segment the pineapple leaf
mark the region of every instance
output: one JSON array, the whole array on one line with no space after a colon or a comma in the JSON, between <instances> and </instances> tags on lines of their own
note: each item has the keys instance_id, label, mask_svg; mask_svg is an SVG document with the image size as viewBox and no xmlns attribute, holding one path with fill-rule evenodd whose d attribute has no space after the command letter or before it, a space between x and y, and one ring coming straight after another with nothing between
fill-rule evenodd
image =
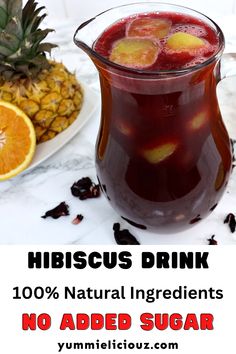
<instances>
[{"instance_id":1,"label":"pineapple leaf","mask_svg":"<svg viewBox=\"0 0 236 354\"><path fill-rule=\"evenodd\" d=\"M11 70L4 70L2 73L4 77L7 81L10 81L12 79L14 72Z\"/></svg>"},{"instance_id":2,"label":"pineapple leaf","mask_svg":"<svg viewBox=\"0 0 236 354\"><path fill-rule=\"evenodd\" d=\"M25 64L21 64L21 62L18 66L17 64L17 70L25 75L25 76L30 77L31 75L29 68L29 66Z\"/></svg>"},{"instance_id":3,"label":"pineapple leaf","mask_svg":"<svg viewBox=\"0 0 236 354\"><path fill-rule=\"evenodd\" d=\"M56 45L47 42L43 42L47 35L54 30L50 29L41 29L39 28L46 15L44 11L45 7L41 6L41 8L35 0L28 0L23 9L22 8L22 0L0 0L0 79L10 80L14 81L20 78L34 78L41 70L49 68L50 64L46 57L46 53L51 53L51 51Z\"/></svg>"},{"instance_id":4,"label":"pineapple leaf","mask_svg":"<svg viewBox=\"0 0 236 354\"><path fill-rule=\"evenodd\" d=\"M45 14L44 14L41 16L37 16L34 22L34 25L32 27L32 32L37 30L37 27L38 29L41 23L47 16L46 12Z\"/></svg>"},{"instance_id":5,"label":"pineapple leaf","mask_svg":"<svg viewBox=\"0 0 236 354\"><path fill-rule=\"evenodd\" d=\"M44 14L41 16L37 16L44 7L42 7L35 11L34 15L31 19L29 23L27 25L23 25L24 29L24 32L26 36L32 32L36 31L39 27L39 26L44 19L44 18L48 15Z\"/></svg>"},{"instance_id":6,"label":"pineapple leaf","mask_svg":"<svg viewBox=\"0 0 236 354\"><path fill-rule=\"evenodd\" d=\"M2 7L5 11L6 13L7 11L7 5L6 0L0 0L0 7Z\"/></svg>"},{"instance_id":7,"label":"pineapple leaf","mask_svg":"<svg viewBox=\"0 0 236 354\"><path fill-rule=\"evenodd\" d=\"M0 73L1 73L6 70L8 69L8 67L4 65L1 65L0 68Z\"/></svg>"},{"instance_id":8,"label":"pineapple leaf","mask_svg":"<svg viewBox=\"0 0 236 354\"><path fill-rule=\"evenodd\" d=\"M17 37L13 34L9 33L6 33L5 31L1 31L3 32L0 32L0 46L2 46L8 48L9 48L11 54L12 53L19 49L19 41ZM3 53L1 51L0 49L0 52L2 55ZM4 55L8 55L6 54L4 54Z\"/></svg>"},{"instance_id":9,"label":"pineapple leaf","mask_svg":"<svg viewBox=\"0 0 236 354\"><path fill-rule=\"evenodd\" d=\"M45 42L40 44L39 43L38 50L38 51L42 53L42 52L46 52L50 54L51 54L51 51L52 49L57 47L57 45Z\"/></svg>"},{"instance_id":10,"label":"pineapple leaf","mask_svg":"<svg viewBox=\"0 0 236 354\"><path fill-rule=\"evenodd\" d=\"M45 63L45 55L43 54L39 54L39 55L28 61L30 62L30 63L34 65L39 66ZM45 68L49 68L50 66L49 62L47 61L45 66L43 67Z\"/></svg>"},{"instance_id":11,"label":"pineapple leaf","mask_svg":"<svg viewBox=\"0 0 236 354\"><path fill-rule=\"evenodd\" d=\"M7 13L3 7L0 7L0 28L3 29L4 29L7 24L8 18L8 17Z\"/></svg>"},{"instance_id":12,"label":"pineapple leaf","mask_svg":"<svg viewBox=\"0 0 236 354\"><path fill-rule=\"evenodd\" d=\"M21 24L21 23L17 17L13 17L8 23L5 28L5 32L11 34L18 39L18 43L23 37L23 30Z\"/></svg>"},{"instance_id":13,"label":"pineapple leaf","mask_svg":"<svg viewBox=\"0 0 236 354\"><path fill-rule=\"evenodd\" d=\"M0 40L0 49L1 55L4 61L4 59L6 56L10 57L8 56L12 55L12 49L6 46L4 42L3 44Z\"/></svg>"},{"instance_id":14,"label":"pineapple leaf","mask_svg":"<svg viewBox=\"0 0 236 354\"><path fill-rule=\"evenodd\" d=\"M35 16L35 12L37 7L37 2L36 4L35 0L29 0L26 4L22 11L22 25L25 31L27 27L28 27L32 20ZM42 6L41 10L43 8Z\"/></svg>"},{"instance_id":15,"label":"pineapple leaf","mask_svg":"<svg viewBox=\"0 0 236 354\"><path fill-rule=\"evenodd\" d=\"M22 14L22 1L20 0L6 0L7 10L8 15L9 13L9 18L17 17L18 18L21 20Z\"/></svg>"},{"instance_id":16,"label":"pineapple leaf","mask_svg":"<svg viewBox=\"0 0 236 354\"><path fill-rule=\"evenodd\" d=\"M0 51L1 55L5 57L6 55L7 57L10 56L12 53L12 49L9 45L10 41L5 40L1 35L0 40Z\"/></svg>"},{"instance_id":17,"label":"pineapple leaf","mask_svg":"<svg viewBox=\"0 0 236 354\"><path fill-rule=\"evenodd\" d=\"M28 36L28 40L33 43L34 46L37 45L45 39L48 34L54 31L55 30L50 29L40 30L38 28L38 30L32 33Z\"/></svg>"}]
</instances>

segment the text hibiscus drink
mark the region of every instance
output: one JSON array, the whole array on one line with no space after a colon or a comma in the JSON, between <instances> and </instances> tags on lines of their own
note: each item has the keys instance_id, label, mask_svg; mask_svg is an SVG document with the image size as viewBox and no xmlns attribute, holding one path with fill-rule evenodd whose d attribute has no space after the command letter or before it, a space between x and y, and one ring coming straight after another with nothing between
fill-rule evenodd
<instances>
[{"instance_id":1,"label":"text hibiscus drink","mask_svg":"<svg viewBox=\"0 0 236 354\"><path fill-rule=\"evenodd\" d=\"M99 181L107 198L120 215L134 225L144 228L172 232L183 229L199 221L215 208L226 187L231 167L231 149L228 134L223 124L216 96L216 86L220 78L219 54L223 49L223 34L202 19L185 13L158 11L153 11L125 17L108 26L95 40L92 48L96 55L92 58L99 71L102 95L102 120L97 144L96 163Z\"/></svg>"}]
</instances>

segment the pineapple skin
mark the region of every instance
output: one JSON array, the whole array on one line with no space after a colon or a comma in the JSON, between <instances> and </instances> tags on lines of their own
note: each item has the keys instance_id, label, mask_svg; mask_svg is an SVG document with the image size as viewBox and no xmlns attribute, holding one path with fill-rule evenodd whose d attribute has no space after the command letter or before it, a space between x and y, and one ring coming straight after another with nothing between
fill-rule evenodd
<instances>
[{"instance_id":1,"label":"pineapple skin","mask_svg":"<svg viewBox=\"0 0 236 354\"><path fill-rule=\"evenodd\" d=\"M24 111L32 121L36 132L37 143L41 143L51 139L71 125L77 117L80 111L83 101L83 94L82 89L74 74L70 73L63 64L54 61L50 61L50 68L41 70L37 77L33 79L26 78L15 81L0 81L0 99L7 101L16 105Z\"/></svg>"}]
</instances>

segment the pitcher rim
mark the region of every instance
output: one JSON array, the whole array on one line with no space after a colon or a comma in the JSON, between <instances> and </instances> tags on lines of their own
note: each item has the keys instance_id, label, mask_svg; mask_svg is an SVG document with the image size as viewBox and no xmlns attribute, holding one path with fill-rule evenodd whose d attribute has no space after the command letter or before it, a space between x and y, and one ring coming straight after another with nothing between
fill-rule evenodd
<instances>
[{"instance_id":1,"label":"pitcher rim","mask_svg":"<svg viewBox=\"0 0 236 354\"><path fill-rule=\"evenodd\" d=\"M196 71L205 67L217 60L221 55L224 49L225 45L225 38L223 32L217 23L208 16L199 11L186 6L179 5L165 2L155 2L157 1L147 2L142 1L138 2L115 6L101 12L95 16L83 22L77 29L73 37L74 42L77 46L80 42L80 47L84 49L101 62L115 69L125 71L132 74L142 74L147 76L160 75L176 75L187 74ZM219 37L219 47L215 54L203 62L192 66L192 67L170 70L152 70L132 68L128 67L115 63L98 53L91 47L82 41L76 39L77 34L80 30L99 17L108 12L119 8L137 5L142 4L148 5L149 4L165 5L172 6L177 8L189 10L204 17L204 18L208 20L214 25L216 30Z\"/></svg>"}]
</instances>

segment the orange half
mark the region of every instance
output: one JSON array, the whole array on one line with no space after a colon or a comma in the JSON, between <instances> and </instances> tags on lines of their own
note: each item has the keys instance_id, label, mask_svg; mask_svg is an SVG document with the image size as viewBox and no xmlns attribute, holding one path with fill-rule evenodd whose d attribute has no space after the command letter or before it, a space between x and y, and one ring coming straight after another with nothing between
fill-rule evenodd
<instances>
[{"instance_id":1,"label":"orange half","mask_svg":"<svg viewBox=\"0 0 236 354\"><path fill-rule=\"evenodd\" d=\"M24 170L30 163L35 152L36 142L35 130L31 121L19 108L5 101L0 101L0 181L3 181L15 176Z\"/></svg>"}]
</instances>

